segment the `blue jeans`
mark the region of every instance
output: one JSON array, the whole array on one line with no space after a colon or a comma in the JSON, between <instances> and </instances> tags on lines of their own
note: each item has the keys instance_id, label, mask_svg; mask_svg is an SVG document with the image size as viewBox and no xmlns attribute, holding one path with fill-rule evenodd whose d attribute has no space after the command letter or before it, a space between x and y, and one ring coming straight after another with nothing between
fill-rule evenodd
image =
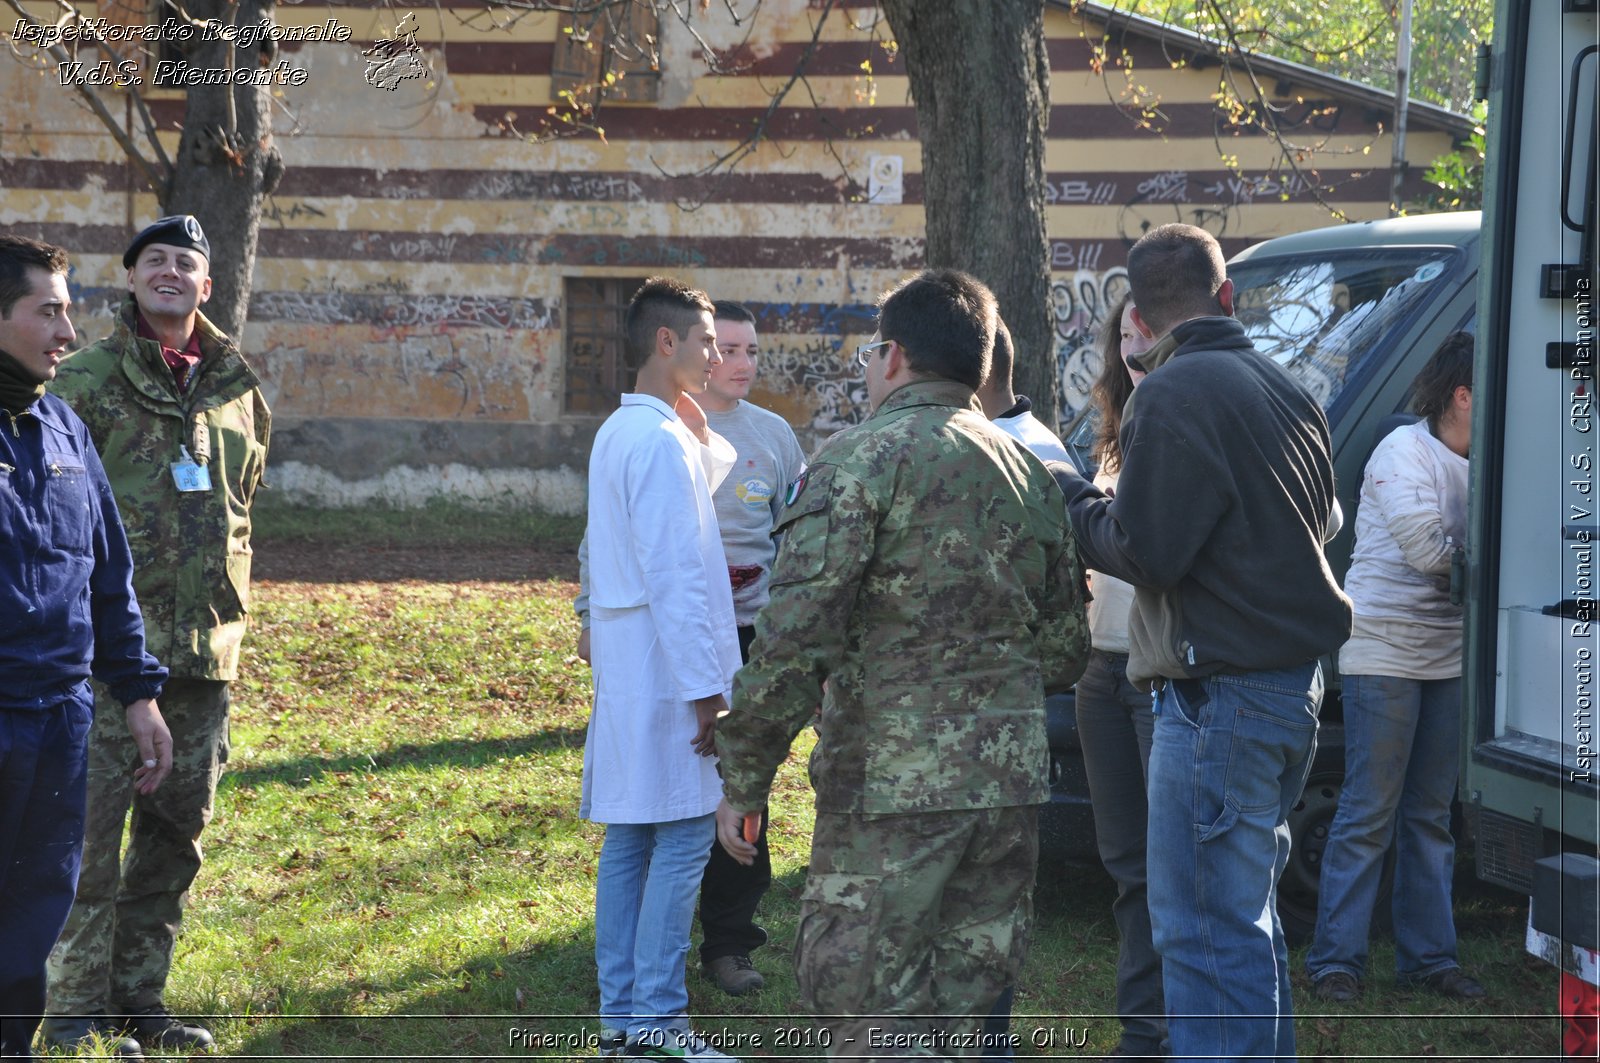
<instances>
[{"instance_id":1,"label":"blue jeans","mask_svg":"<svg viewBox=\"0 0 1600 1063\"><path fill-rule=\"evenodd\" d=\"M600 995L601 1025L624 1031L633 1039L651 1030L688 1031L685 971L695 904L715 828L713 814L658 824L608 824L599 860L596 894L596 957Z\"/></svg>"},{"instance_id":2,"label":"blue jeans","mask_svg":"<svg viewBox=\"0 0 1600 1063\"><path fill-rule=\"evenodd\" d=\"M1276 907L1277 885L1290 853L1287 815L1299 797L1315 751L1318 712L1323 686L1319 662L1296 667L1168 682L1156 702L1157 716L1149 765L1148 893L1154 943L1161 956L1171 1055L1188 1060L1293 1059L1295 1054L1287 949Z\"/></svg>"},{"instance_id":3,"label":"blue jeans","mask_svg":"<svg viewBox=\"0 0 1600 1063\"><path fill-rule=\"evenodd\" d=\"M1384 859L1392 838L1396 839L1393 909L1397 973L1404 982L1458 966L1452 908L1454 841L1449 829L1450 807L1457 781L1462 689L1460 677L1427 681L1376 675L1344 676L1346 776L1323 859L1317 927L1306 965L1313 980L1339 971L1360 979L1366 972L1369 928Z\"/></svg>"},{"instance_id":4,"label":"blue jeans","mask_svg":"<svg viewBox=\"0 0 1600 1063\"><path fill-rule=\"evenodd\" d=\"M1126 1055L1162 1056L1166 1029L1163 1013L1161 960L1153 945L1147 890L1147 774L1155 719L1150 696L1134 687L1126 677L1127 656L1096 651L1091 654L1085 672L1076 685L1076 717L1093 811L1099 857L1119 889L1111 910L1119 933L1116 998L1123 1031L1119 1046Z\"/></svg>"}]
</instances>

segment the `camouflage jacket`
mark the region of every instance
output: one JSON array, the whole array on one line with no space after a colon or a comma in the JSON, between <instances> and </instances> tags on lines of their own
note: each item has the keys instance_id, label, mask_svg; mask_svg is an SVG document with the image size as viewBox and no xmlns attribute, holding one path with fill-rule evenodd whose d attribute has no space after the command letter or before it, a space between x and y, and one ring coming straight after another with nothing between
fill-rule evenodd
<instances>
[{"instance_id":1,"label":"camouflage jacket","mask_svg":"<svg viewBox=\"0 0 1600 1063\"><path fill-rule=\"evenodd\" d=\"M900 813L1001 807L1042 802L1048 797L1044 690L1069 686L1082 673L1089 649L1083 577L1059 487L1036 457L985 419L970 389L951 381L920 381L894 391L868 420L826 442L790 493L776 526L785 536L771 576L771 602L758 617L749 664L736 675L731 713L719 723L717 742L727 800L745 812L761 807L792 740L821 704L820 737L810 768L819 812Z\"/></svg>"},{"instance_id":2,"label":"camouflage jacket","mask_svg":"<svg viewBox=\"0 0 1600 1063\"><path fill-rule=\"evenodd\" d=\"M87 425L99 452L124 522L134 563L134 586L144 615L147 647L175 676L219 680L234 679L249 608L251 502L262 477L270 436L270 413L255 376L234 342L199 315L202 357L187 392L181 394L156 341L139 339L134 332L135 310L131 297L120 310L113 335L74 354L62 364L52 391L69 402ZM183 448L210 472L210 490L179 493L171 467Z\"/></svg>"}]
</instances>

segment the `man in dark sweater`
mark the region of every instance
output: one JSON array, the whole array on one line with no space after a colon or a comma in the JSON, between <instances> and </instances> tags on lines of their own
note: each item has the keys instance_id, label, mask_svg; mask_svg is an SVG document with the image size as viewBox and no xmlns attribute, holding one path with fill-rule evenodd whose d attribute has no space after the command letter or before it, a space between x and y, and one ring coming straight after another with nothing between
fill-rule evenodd
<instances>
[{"instance_id":1,"label":"man in dark sweater","mask_svg":"<svg viewBox=\"0 0 1600 1063\"><path fill-rule=\"evenodd\" d=\"M1295 1054L1286 946L1276 912L1277 883L1288 857L1287 813L1297 801L1314 753L1323 683L1319 659L1349 637L1352 611L1324 559L1321 545L1338 530L1330 441L1325 415L1314 398L1274 362L1257 353L1233 314L1233 291L1217 241L1193 225L1166 225L1149 232L1130 252L1128 270L1138 328L1161 341L1141 358L1149 372L1125 416L1121 439L1123 470L1114 500L1077 475L1062 473L1069 511L1085 563L1135 585L1128 677L1155 692L1156 727L1150 756L1149 895L1155 945L1161 954L1172 1051L1175 1058L1293 1058Z\"/></svg>"}]
</instances>

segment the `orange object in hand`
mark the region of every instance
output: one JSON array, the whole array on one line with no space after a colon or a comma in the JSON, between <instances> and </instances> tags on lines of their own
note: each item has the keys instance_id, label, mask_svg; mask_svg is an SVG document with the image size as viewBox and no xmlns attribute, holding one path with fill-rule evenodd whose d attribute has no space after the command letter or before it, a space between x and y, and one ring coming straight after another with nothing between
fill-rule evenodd
<instances>
[{"instance_id":1,"label":"orange object in hand","mask_svg":"<svg viewBox=\"0 0 1600 1063\"><path fill-rule=\"evenodd\" d=\"M757 843L759 838L761 821L761 812L752 812L745 815L743 821L743 837L745 841L753 845Z\"/></svg>"}]
</instances>

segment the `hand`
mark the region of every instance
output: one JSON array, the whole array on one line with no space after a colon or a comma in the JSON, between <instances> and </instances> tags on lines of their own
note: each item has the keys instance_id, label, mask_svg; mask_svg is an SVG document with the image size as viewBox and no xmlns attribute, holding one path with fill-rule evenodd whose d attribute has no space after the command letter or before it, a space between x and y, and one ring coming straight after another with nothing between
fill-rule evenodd
<instances>
[{"instance_id":1,"label":"hand","mask_svg":"<svg viewBox=\"0 0 1600 1063\"><path fill-rule=\"evenodd\" d=\"M737 862L746 866L752 865L757 853L756 846L744 839L743 830L746 813L734 809L724 797L720 802L715 812L717 838L727 853ZM759 816L761 812L752 813Z\"/></svg>"},{"instance_id":2,"label":"hand","mask_svg":"<svg viewBox=\"0 0 1600 1063\"><path fill-rule=\"evenodd\" d=\"M710 444L710 435L708 422L703 411L697 402L686 392L680 392L674 406L675 411L682 422L702 444Z\"/></svg>"},{"instance_id":3,"label":"hand","mask_svg":"<svg viewBox=\"0 0 1600 1063\"><path fill-rule=\"evenodd\" d=\"M728 705L725 696L720 693L711 697L699 699L693 702L698 724L698 729L692 744L694 751L701 756L715 756L715 726L718 717L727 713Z\"/></svg>"},{"instance_id":4,"label":"hand","mask_svg":"<svg viewBox=\"0 0 1600 1063\"><path fill-rule=\"evenodd\" d=\"M126 706L126 720L130 735L134 739L142 764L134 770L135 789L145 795L155 792L172 770L173 746L170 732L154 699L142 699Z\"/></svg>"},{"instance_id":5,"label":"hand","mask_svg":"<svg viewBox=\"0 0 1600 1063\"><path fill-rule=\"evenodd\" d=\"M576 652L578 657L586 664L592 664L591 657L591 649L590 628L586 627L581 630L577 643Z\"/></svg>"}]
</instances>

